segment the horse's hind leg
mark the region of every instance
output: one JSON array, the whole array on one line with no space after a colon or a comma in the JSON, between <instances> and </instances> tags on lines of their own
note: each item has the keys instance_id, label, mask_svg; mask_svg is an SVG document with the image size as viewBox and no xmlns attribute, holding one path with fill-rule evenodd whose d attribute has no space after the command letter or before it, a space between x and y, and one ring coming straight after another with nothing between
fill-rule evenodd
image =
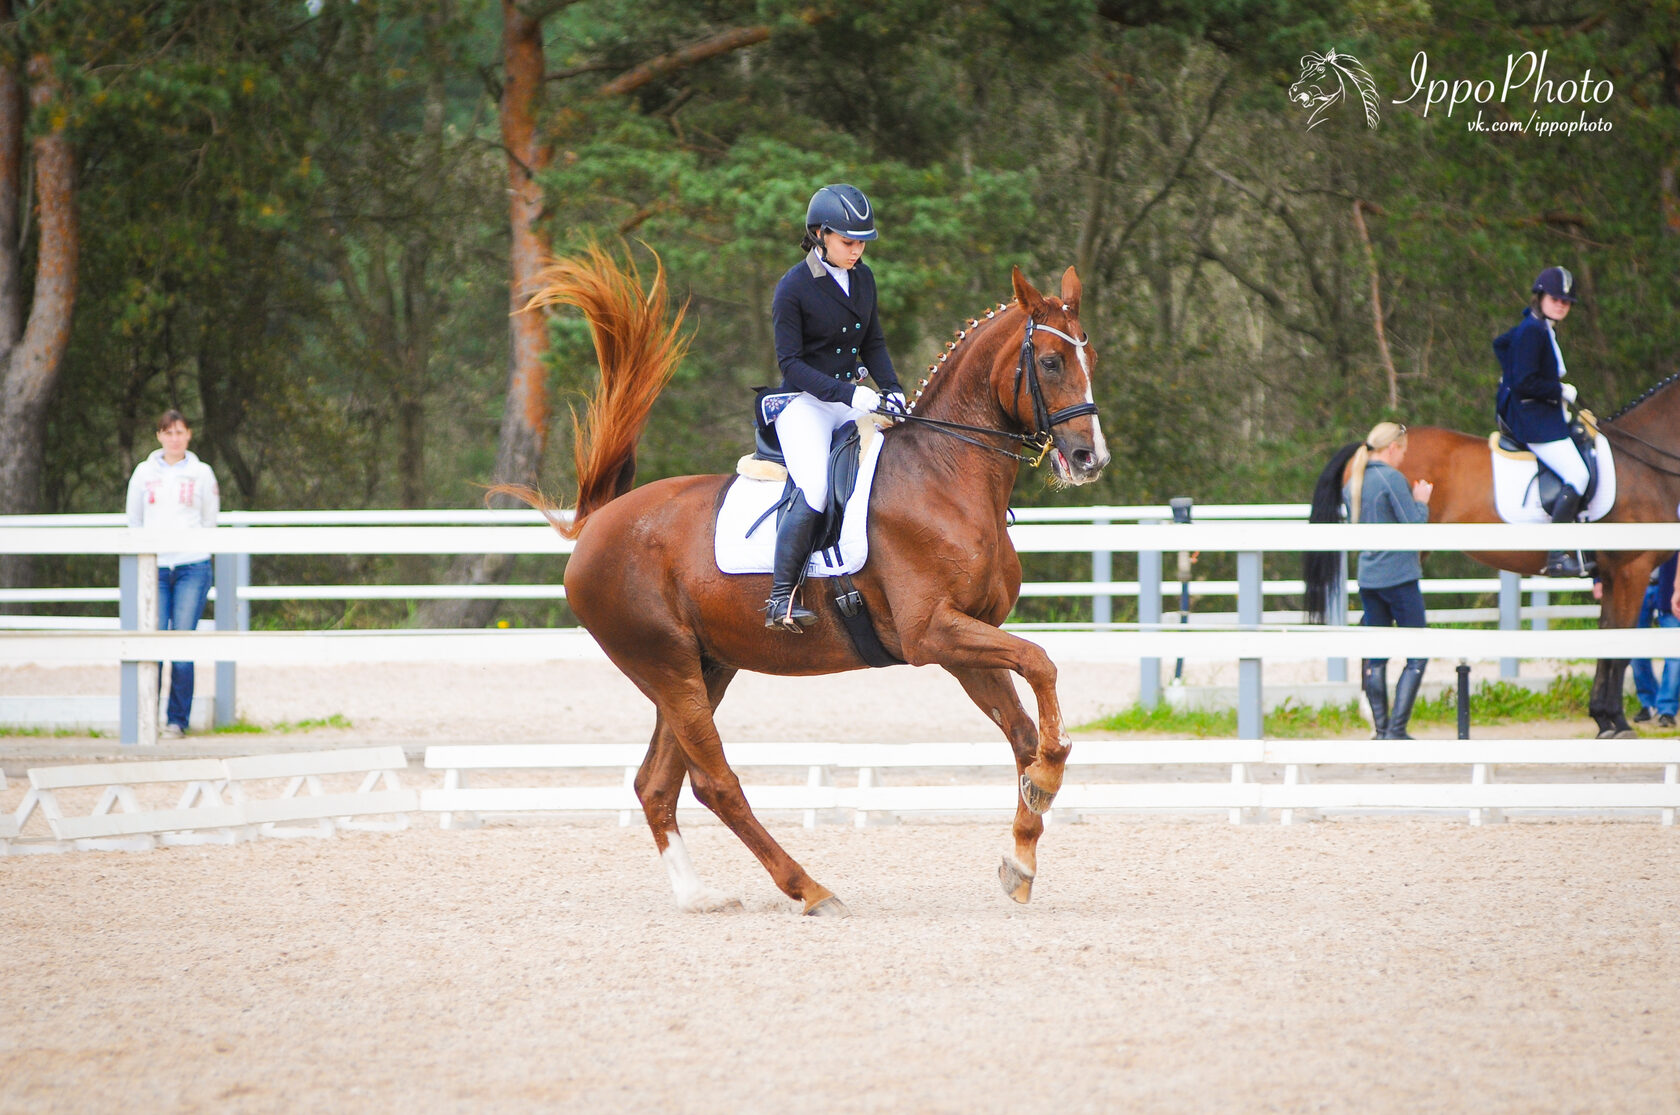
<instances>
[{"instance_id":1,"label":"horse's hind leg","mask_svg":"<svg viewBox=\"0 0 1680 1115\"><path fill-rule=\"evenodd\" d=\"M946 667L982 711L1002 728L1013 750L1019 780L1036 757L1038 738L1037 728L1021 704L1010 672L999 669L979 669ZM1005 891L1015 902L1029 902L1036 873L1036 847L1044 829L1043 817L1029 809L1018 794L1012 830L1013 848L1011 853L1006 853L999 868L999 877Z\"/></svg>"},{"instance_id":2,"label":"horse's hind leg","mask_svg":"<svg viewBox=\"0 0 1680 1115\"><path fill-rule=\"evenodd\" d=\"M641 686L659 706L660 721L679 744L689 767L689 783L696 797L744 843L785 895L805 904L805 912L826 915L847 913L847 908L828 888L812 879L760 824L741 789L741 781L730 768L712 716L712 704L702 696L700 677L672 672L648 680Z\"/></svg>"},{"instance_id":3,"label":"horse's hind leg","mask_svg":"<svg viewBox=\"0 0 1680 1115\"><path fill-rule=\"evenodd\" d=\"M741 907L739 900L702 883L689 857L676 820L676 807L688 765L680 743L668 728L663 713L659 713L650 746L635 780L635 790L642 805L663 864L671 881L677 906L685 912L705 912ZM719 668L705 673L709 704L715 710L736 671Z\"/></svg>"}]
</instances>

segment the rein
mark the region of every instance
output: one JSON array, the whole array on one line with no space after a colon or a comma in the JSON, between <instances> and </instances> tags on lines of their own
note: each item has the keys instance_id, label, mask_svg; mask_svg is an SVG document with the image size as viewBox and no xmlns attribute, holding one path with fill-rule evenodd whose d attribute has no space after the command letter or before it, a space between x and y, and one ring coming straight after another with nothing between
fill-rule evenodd
<instances>
[{"instance_id":1,"label":"rein","mask_svg":"<svg viewBox=\"0 0 1680 1115\"><path fill-rule=\"evenodd\" d=\"M1643 447L1670 461L1680 461L1680 455L1660 447L1630 432L1611 425L1606 421L1599 423L1599 430L1608 437L1626 439ZM1654 463L1630 452L1628 455L1654 471L1667 475L1680 476L1680 470ZM1624 452L1628 451L1624 442Z\"/></svg>"},{"instance_id":2,"label":"rein","mask_svg":"<svg viewBox=\"0 0 1680 1115\"><path fill-rule=\"evenodd\" d=\"M1047 408L1036 368L1036 354L1033 342L1034 330L1043 330L1082 350L1088 345L1088 337L1077 339L1058 329L1037 323L1029 316L1025 329L1015 376L1015 399L1019 400L1023 378L1027 383L1032 402L1036 429L1030 434L934 419L907 413L896 416L904 420L926 424L941 432L978 447L1007 456L1036 468L1040 466L1054 444L1051 430L1055 426L1081 416L1098 414L1098 406L1093 402L1081 402L1051 413ZM1009 439L1037 452L1030 455L1016 452L969 437L967 432Z\"/></svg>"}]
</instances>

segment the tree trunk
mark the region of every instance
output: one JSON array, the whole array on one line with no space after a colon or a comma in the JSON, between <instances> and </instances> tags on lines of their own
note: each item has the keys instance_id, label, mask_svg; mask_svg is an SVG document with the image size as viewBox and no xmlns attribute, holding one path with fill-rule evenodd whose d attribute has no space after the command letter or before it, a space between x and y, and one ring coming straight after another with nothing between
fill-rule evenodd
<instances>
[{"instance_id":1,"label":"tree trunk","mask_svg":"<svg viewBox=\"0 0 1680 1115\"><path fill-rule=\"evenodd\" d=\"M13 64L0 64L0 238L0 431L0 514L28 514L40 510L45 417L69 338L75 296L78 243L74 206L72 153L63 129L64 112L50 113L51 127L33 141L39 237L33 299L25 321L22 302L19 228L23 170L22 137L25 119L22 84ZM61 92L47 57L39 54L29 60L30 102L37 109L50 110L60 104ZM23 587L30 583L30 563L26 557L0 557L0 586Z\"/></svg>"},{"instance_id":2,"label":"tree trunk","mask_svg":"<svg viewBox=\"0 0 1680 1115\"><path fill-rule=\"evenodd\" d=\"M500 107L500 123L508 160L510 207L510 335L508 391L499 435L494 481L536 486L547 435L550 406L544 357L547 347L546 318L539 313L520 312L536 286L536 277L549 250L540 222L544 197L535 174L547 165L552 149L540 139L537 120L545 69L541 17L528 14L516 0L503 0L505 82ZM487 625L499 605L491 600L429 601L417 609L415 623L422 627L474 627ZM453 563L446 580L455 584L489 584L503 581L513 565L512 555L464 555ZM496 506L518 506L506 497L496 497Z\"/></svg>"}]
</instances>

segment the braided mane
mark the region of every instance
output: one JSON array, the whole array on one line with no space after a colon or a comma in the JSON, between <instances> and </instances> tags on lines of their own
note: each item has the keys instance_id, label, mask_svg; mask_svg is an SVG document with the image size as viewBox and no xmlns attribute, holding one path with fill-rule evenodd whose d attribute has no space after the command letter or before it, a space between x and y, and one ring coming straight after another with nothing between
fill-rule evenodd
<instances>
[{"instance_id":1,"label":"braided mane","mask_svg":"<svg viewBox=\"0 0 1680 1115\"><path fill-rule=\"evenodd\" d=\"M909 410L913 413L922 395L931 382L933 377L958 345L983 323L982 317L969 318L964 328L956 331L954 340L947 342L945 348L928 368L928 375L921 381L909 403ZM987 309L984 313L984 320L989 321L1008 309L1012 303L1000 302L993 308Z\"/></svg>"},{"instance_id":2,"label":"braided mane","mask_svg":"<svg viewBox=\"0 0 1680 1115\"><path fill-rule=\"evenodd\" d=\"M1680 372L1676 372L1654 384L1641 394L1626 404L1604 421L1612 422L1620 418L1650 398L1659 391L1680 379Z\"/></svg>"}]
</instances>

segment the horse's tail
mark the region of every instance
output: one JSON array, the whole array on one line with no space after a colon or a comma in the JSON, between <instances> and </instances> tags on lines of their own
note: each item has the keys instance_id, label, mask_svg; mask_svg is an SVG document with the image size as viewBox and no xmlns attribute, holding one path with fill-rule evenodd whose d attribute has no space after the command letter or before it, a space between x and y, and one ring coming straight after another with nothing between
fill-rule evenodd
<instances>
[{"instance_id":1,"label":"horse's tail","mask_svg":"<svg viewBox=\"0 0 1680 1115\"><path fill-rule=\"evenodd\" d=\"M573 409L574 455L578 485L577 507L570 523L559 519L556 509L542 494L525 485L503 484L490 487L489 492L508 494L542 510L563 537L576 538L589 514L634 486L636 445L657 397L669 381L687 349L687 340L678 335L686 307L669 320L665 273L657 255L654 281L645 291L633 260L623 268L605 251L592 245L582 258L555 259L538 274L541 285L524 310L565 303L582 309L589 323L601 374L582 422Z\"/></svg>"},{"instance_id":2,"label":"horse's tail","mask_svg":"<svg viewBox=\"0 0 1680 1115\"><path fill-rule=\"evenodd\" d=\"M1303 557L1303 576L1305 583L1305 615L1307 623L1323 623L1329 610L1331 594L1340 588L1341 566L1338 553L1322 552L1306 552ZM1314 490L1309 521L1315 523L1333 523L1341 520L1342 476L1350 459L1361 443L1353 442L1337 450L1321 472Z\"/></svg>"}]
</instances>

